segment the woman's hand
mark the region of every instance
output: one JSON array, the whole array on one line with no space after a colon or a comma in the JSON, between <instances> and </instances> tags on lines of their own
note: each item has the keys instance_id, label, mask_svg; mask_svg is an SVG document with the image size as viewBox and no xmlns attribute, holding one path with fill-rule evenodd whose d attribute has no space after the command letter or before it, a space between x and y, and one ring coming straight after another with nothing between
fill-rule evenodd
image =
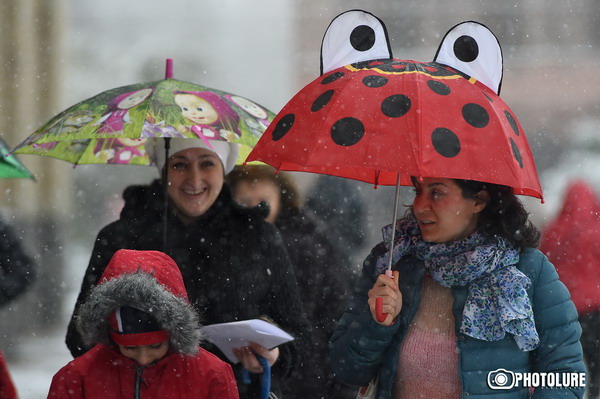
<instances>
[{"instance_id":1,"label":"woman's hand","mask_svg":"<svg viewBox=\"0 0 600 399\"><path fill-rule=\"evenodd\" d=\"M384 274L380 274L372 288L368 293L368 302L371 313L374 320L383 325L388 326L392 325L402 308L402 295L398 287L399 272L394 270L392 279ZM378 297L383 299L383 304L382 311L388 315L383 322L377 321L376 312L376 300Z\"/></svg>"},{"instance_id":2,"label":"woman's hand","mask_svg":"<svg viewBox=\"0 0 600 399\"><path fill-rule=\"evenodd\" d=\"M270 350L254 342L250 342L248 346L239 348L233 348L233 352L238 358L242 364L250 373L259 374L263 372L263 368L256 357L257 355L261 356L267 360L270 366L274 365L278 359L279 355L279 351L278 347Z\"/></svg>"}]
</instances>

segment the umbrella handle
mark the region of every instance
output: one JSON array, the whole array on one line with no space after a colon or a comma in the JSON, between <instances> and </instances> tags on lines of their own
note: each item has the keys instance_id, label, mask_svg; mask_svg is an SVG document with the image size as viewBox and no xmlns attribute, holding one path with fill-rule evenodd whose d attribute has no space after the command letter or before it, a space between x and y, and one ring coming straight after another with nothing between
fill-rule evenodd
<instances>
[{"instance_id":1,"label":"umbrella handle","mask_svg":"<svg viewBox=\"0 0 600 399\"><path fill-rule=\"evenodd\" d=\"M376 297L376 320L381 323L386 319L387 315L388 314L384 313L382 309L383 305L383 298L378 297L377 299ZM393 273L390 269L386 269L385 274L387 276L391 278L393 277Z\"/></svg>"},{"instance_id":2,"label":"umbrella handle","mask_svg":"<svg viewBox=\"0 0 600 399\"><path fill-rule=\"evenodd\" d=\"M263 371L261 379L261 390L260 399L267 399L269 398L271 383L271 369L269 364L267 360L262 356L256 355L257 359L263 368ZM243 383L247 385L251 383L250 375L248 370L246 368L242 368L242 375Z\"/></svg>"}]
</instances>

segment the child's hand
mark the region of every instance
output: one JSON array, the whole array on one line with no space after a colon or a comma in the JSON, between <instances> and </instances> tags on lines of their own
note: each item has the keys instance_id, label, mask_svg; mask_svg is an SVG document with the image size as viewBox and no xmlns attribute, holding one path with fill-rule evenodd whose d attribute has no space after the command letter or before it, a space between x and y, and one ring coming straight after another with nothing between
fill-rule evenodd
<instances>
[{"instance_id":1,"label":"child's hand","mask_svg":"<svg viewBox=\"0 0 600 399\"><path fill-rule=\"evenodd\" d=\"M242 364L250 373L259 374L263 372L263 368L260 364L256 356L259 355L265 358L271 367L278 360L279 354L279 350L277 347L270 350L254 342L250 342L248 346L240 348L233 348L233 352L238 358Z\"/></svg>"}]
</instances>

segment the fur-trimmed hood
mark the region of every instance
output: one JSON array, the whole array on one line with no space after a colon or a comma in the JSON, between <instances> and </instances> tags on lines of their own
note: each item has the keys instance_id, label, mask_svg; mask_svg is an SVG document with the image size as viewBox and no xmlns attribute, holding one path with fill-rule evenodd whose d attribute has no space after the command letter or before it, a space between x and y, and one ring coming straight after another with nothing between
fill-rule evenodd
<instances>
[{"instance_id":1,"label":"fur-trimmed hood","mask_svg":"<svg viewBox=\"0 0 600 399\"><path fill-rule=\"evenodd\" d=\"M197 353L199 343L203 336L198 315L189 302L181 274L175 262L167 255L158 251L119 250L112 257L97 286L93 288L87 300L81 307L77 316L77 327L85 342L90 345L101 344L112 345L109 333L108 318L120 306L130 306L151 314L161 327L170 334L170 347L177 352L192 355Z\"/></svg>"}]
</instances>

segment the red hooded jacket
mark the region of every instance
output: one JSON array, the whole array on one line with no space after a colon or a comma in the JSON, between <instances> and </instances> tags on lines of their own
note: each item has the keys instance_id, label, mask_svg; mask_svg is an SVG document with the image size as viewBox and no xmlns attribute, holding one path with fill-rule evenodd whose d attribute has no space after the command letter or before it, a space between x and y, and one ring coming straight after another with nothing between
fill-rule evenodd
<instances>
[{"instance_id":1,"label":"red hooded jacket","mask_svg":"<svg viewBox=\"0 0 600 399\"><path fill-rule=\"evenodd\" d=\"M9 372L3 353L0 350L0 399L17 399L18 397L17 393Z\"/></svg>"},{"instance_id":2,"label":"red hooded jacket","mask_svg":"<svg viewBox=\"0 0 600 399\"><path fill-rule=\"evenodd\" d=\"M544 252L557 269L561 280L568 288L575 306L580 314L595 310L600 308L600 202L596 196L593 188L583 181L574 181L568 188L561 211L556 218L544 229L540 246L540 250Z\"/></svg>"},{"instance_id":3,"label":"red hooded jacket","mask_svg":"<svg viewBox=\"0 0 600 399\"><path fill-rule=\"evenodd\" d=\"M97 343L94 348L66 365L53 378L48 398L94 398L193 399L239 399L235 378L230 365L198 346L201 335L197 316L189 303L179 269L171 258L158 251L119 250L115 253L98 284L80 310L78 317L78 328L87 341ZM120 306L131 306L153 315L160 326L170 334L170 352L156 363L143 367L133 360L123 356L109 338L107 318Z\"/></svg>"}]
</instances>

